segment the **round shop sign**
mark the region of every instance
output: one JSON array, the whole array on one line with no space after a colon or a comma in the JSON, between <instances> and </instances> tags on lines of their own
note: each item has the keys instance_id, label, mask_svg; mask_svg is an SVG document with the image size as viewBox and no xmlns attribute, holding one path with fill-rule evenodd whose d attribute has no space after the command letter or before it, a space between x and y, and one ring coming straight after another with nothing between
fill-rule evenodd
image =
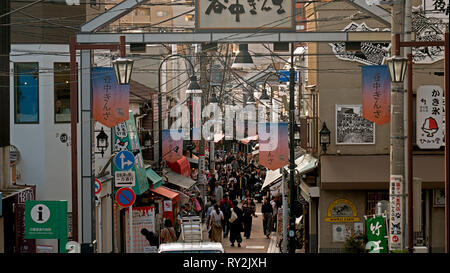
<instances>
[{"instance_id":1,"label":"round shop sign","mask_svg":"<svg viewBox=\"0 0 450 273\"><path fill-rule=\"evenodd\" d=\"M399 241L399 237L396 235L395 234L392 238L392 241L395 243Z\"/></svg>"},{"instance_id":2,"label":"round shop sign","mask_svg":"<svg viewBox=\"0 0 450 273\"><path fill-rule=\"evenodd\" d=\"M46 205L42 204L36 204L31 210L31 217L33 221L39 224L43 224L43 223L47 222L50 217L50 211L48 207Z\"/></svg>"}]
</instances>

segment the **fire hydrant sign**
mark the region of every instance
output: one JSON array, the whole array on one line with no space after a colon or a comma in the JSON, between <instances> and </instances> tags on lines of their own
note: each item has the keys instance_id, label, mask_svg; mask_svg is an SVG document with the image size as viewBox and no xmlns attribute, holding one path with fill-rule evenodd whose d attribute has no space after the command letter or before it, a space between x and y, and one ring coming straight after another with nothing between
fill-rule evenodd
<instances>
[{"instance_id":1,"label":"fire hydrant sign","mask_svg":"<svg viewBox=\"0 0 450 273\"><path fill-rule=\"evenodd\" d=\"M417 91L417 103L416 112L417 110L416 126L417 144L420 149L439 149L444 143L444 125L443 121L444 113L444 102L443 91L440 86L432 85L426 85L424 86L420 86Z\"/></svg>"}]
</instances>

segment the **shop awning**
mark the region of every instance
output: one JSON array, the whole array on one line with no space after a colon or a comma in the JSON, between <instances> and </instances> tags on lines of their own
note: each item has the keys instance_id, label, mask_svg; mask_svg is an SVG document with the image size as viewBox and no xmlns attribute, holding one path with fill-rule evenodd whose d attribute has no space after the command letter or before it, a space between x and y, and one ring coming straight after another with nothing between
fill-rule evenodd
<instances>
[{"instance_id":1,"label":"shop awning","mask_svg":"<svg viewBox=\"0 0 450 273\"><path fill-rule=\"evenodd\" d=\"M389 176L390 164L389 155L376 155L370 156L362 155L360 156L323 156L321 159L321 188L327 190L342 189L369 190L381 189L386 191L389 187ZM415 155L413 158L413 176L422 179L422 188L425 189L444 187L444 178L445 164L443 155Z\"/></svg>"},{"instance_id":2,"label":"shop awning","mask_svg":"<svg viewBox=\"0 0 450 273\"><path fill-rule=\"evenodd\" d=\"M296 168L295 168L298 173L299 174L306 173L312 170L318 166L318 159L314 157L309 154L304 154L296 159L295 162ZM284 167L286 171L289 171L289 169L288 165Z\"/></svg>"},{"instance_id":3,"label":"shop awning","mask_svg":"<svg viewBox=\"0 0 450 273\"><path fill-rule=\"evenodd\" d=\"M251 141L254 141L258 140L258 135L254 135L256 136L252 136L242 139L240 142L246 145Z\"/></svg>"},{"instance_id":4,"label":"shop awning","mask_svg":"<svg viewBox=\"0 0 450 273\"><path fill-rule=\"evenodd\" d=\"M263 189L268 186L275 184L277 182L281 181L282 175L280 172L280 169L278 169L274 171L272 170L267 170L266 175L262 188Z\"/></svg>"},{"instance_id":5,"label":"shop awning","mask_svg":"<svg viewBox=\"0 0 450 273\"><path fill-rule=\"evenodd\" d=\"M173 191L163 186L161 186L155 189L150 189L150 191L154 192L160 195L168 198L174 200L172 199L176 199L178 197L179 193Z\"/></svg>"},{"instance_id":6,"label":"shop awning","mask_svg":"<svg viewBox=\"0 0 450 273\"><path fill-rule=\"evenodd\" d=\"M300 174L309 172L318 166L318 159L317 159L309 154L304 154L296 159L295 161L296 167L296 173ZM282 176L281 172L280 174L280 169L278 169L274 171L270 170L267 171L265 180L262 187L263 188L270 186L281 180ZM286 172L289 172L289 168L287 164L284 168Z\"/></svg>"},{"instance_id":7,"label":"shop awning","mask_svg":"<svg viewBox=\"0 0 450 273\"><path fill-rule=\"evenodd\" d=\"M197 182L192 179L174 172L173 171L170 171L164 175L168 178L167 182L175 185L185 189L189 189Z\"/></svg>"},{"instance_id":8,"label":"shop awning","mask_svg":"<svg viewBox=\"0 0 450 273\"><path fill-rule=\"evenodd\" d=\"M167 162L167 164L170 168L173 171L183 176L189 177L191 173L190 164L188 160L185 156L182 156L181 158L174 162Z\"/></svg>"},{"instance_id":9,"label":"shop awning","mask_svg":"<svg viewBox=\"0 0 450 273\"><path fill-rule=\"evenodd\" d=\"M161 186L162 182L162 178L155 172L150 168L146 168L146 173L147 177L151 182L153 185L153 189L155 189Z\"/></svg>"}]
</instances>

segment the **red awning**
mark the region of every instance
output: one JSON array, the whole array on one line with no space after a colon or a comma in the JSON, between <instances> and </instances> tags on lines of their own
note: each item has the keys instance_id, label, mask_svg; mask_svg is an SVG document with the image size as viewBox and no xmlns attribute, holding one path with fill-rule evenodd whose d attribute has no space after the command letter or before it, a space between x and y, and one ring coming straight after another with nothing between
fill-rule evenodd
<instances>
[{"instance_id":1,"label":"red awning","mask_svg":"<svg viewBox=\"0 0 450 273\"><path fill-rule=\"evenodd\" d=\"M240 142L246 145L251 141L255 141L258 140L258 135L256 135L254 136L248 137L241 140Z\"/></svg>"},{"instance_id":2,"label":"red awning","mask_svg":"<svg viewBox=\"0 0 450 273\"><path fill-rule=\"evenodd\" d=\"M167 162L167 164L170 168L173 171L184 176L189 177L190 177L191 171L190 164L186 157L184 155L183 157L176 161L171 163L172 162Z\"/></svg>"},{"instance_id":3,"label":"red awning","mask_svg":"<svg viewBox=\"0 0 450 273\"><path fill-rule=\"evenodd\" d=\"M158 194L168 198L172 200L176 199L179 195L179 193L173 191L163 186L161 186L155 189L151 189L149 190Z\"/></svg>"}]
</instances>

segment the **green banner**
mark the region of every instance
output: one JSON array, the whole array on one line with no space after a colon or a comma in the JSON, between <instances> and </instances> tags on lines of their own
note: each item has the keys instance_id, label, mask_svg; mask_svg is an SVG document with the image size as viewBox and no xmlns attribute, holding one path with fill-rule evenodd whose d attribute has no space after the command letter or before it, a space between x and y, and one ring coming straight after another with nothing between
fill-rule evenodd
<instances>
[{"instance_id":1,"label":"green banner","mask_svg":"<svg viewBox=\"0 0 450 273\"><path fill-rule=\"evenodd\" d=\"M135 174L136 183L132 188L136 195L139 195L143 193L148 190L149 186L144 163L140 144L135 123L134 116L131 110L129 112L129 119L125 122L119 124L114 127L114 153L118 153L125 150L135 154L135 163L131 169ZM113 164L113 175L120 170L118 167Z\"/></svg>"},{"instance_id":2,"label":"green banner","mask_svg":"<svg viewBox=\"0 0 450 273\"><path fill-rule=\"evenodd\" d=\"M39 201L34 200L30 201L25 201L25 239L59 239L59 245L60 253L66 253L66 247L68 231L67 214L67 201Z\"/></svg>"},{"instance_id":3,"label":"green banner","mask_svg":"<svg viewBox=\"0 0 450 273\"><path fill-rule=\"evenodd\" d=\"M377 216L379 217L369 218L366 221L366 227L368 238L367 248L369 249L369 253L388 253L386 236L387 236L386 230L385 219L381 216Z\"/></svg>"}]
</instances>

